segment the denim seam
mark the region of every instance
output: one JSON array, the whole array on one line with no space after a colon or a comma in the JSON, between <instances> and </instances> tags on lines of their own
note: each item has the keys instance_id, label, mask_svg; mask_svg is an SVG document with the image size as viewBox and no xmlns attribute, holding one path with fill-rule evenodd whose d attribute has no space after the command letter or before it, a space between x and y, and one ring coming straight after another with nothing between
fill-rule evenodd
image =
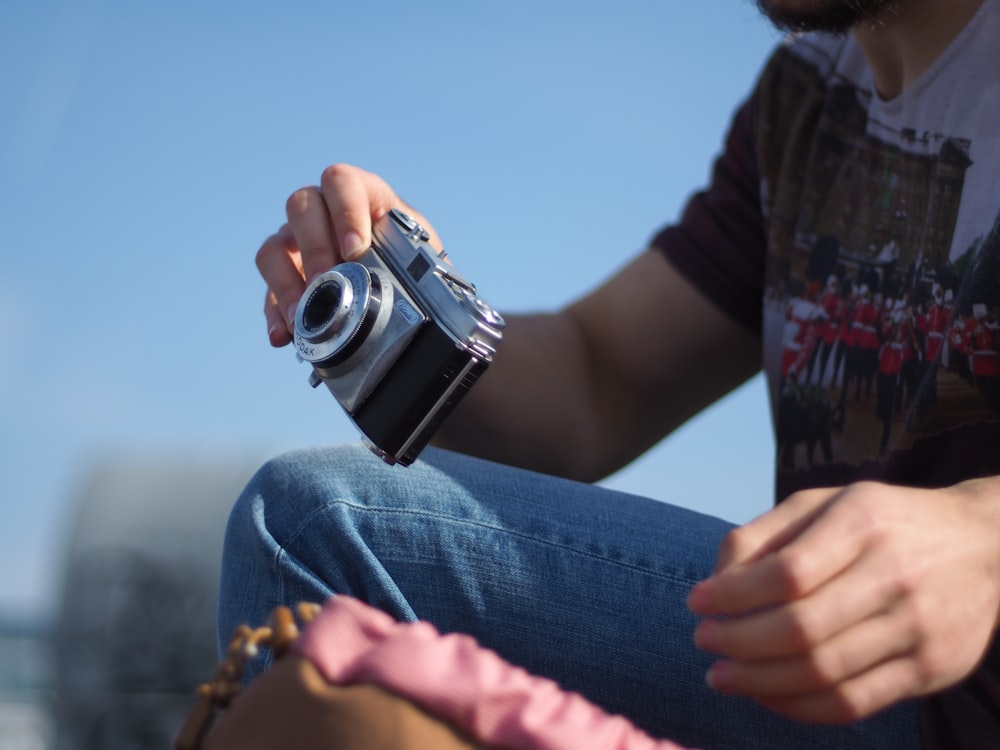
<instances>
[{"instance_id":1,"label":"denim seam","mask_svg":"<svg viewBox=\"0 0 1000 750\"><path fill-rule=\"evenodd\" d=\"M680 584L693 585L700 580L672 575L642 567L636 564L616 560L568 545L536 537L523 532L481 522L444 515L404 509L375 508L342 500L326 501L324 507L314 511L302 519L299 525L287 538L288 546L309 526L312 519L335 506L345 506L352 509L381 514L396 514L447 521L460 525L482 528L507 534L540 544L561 549L597 560L654 576L658 578ZM277 538L272 534L278 548L278 553L275 557L275 564L282 595L284 594L284 582L279 563L281 558L285 553L286 544L279 543Z\"/></svg>"}]
</instances>

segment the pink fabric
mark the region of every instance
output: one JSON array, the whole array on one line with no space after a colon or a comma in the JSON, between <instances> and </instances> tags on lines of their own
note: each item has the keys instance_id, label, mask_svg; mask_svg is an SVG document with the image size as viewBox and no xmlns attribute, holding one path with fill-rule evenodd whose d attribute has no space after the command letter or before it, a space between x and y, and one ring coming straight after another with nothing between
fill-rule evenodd
<instances>
[{"instance_id":1,"label":"pink fabric","mask_svg":"<svg viewBox=\"0 0 1000 750\"><path fill-rule=\"evenodd\" d=\"M500 748L523 750L683 750L673 742L652 739L624 718L607 714L578 694L564 691L553 681L535 676L510 664L466 635L440 635L429 622L398 623L386 614L352 598L341 596L330 599L295 644L295 650L313 663L331 684L343 685L371 683L407 699L469 733L477 742Z\"/></svg>"}]
</instances>

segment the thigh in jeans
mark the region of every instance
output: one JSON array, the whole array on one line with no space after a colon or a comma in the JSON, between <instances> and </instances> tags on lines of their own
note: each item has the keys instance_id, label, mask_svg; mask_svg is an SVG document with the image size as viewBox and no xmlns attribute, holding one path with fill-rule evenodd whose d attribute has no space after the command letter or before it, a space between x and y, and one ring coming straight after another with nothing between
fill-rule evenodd
<instances>
[{"instance_id":1,"label":"thigh in jeans","mask_svg":"<svg viewBox=\"0 0 1000 750\"><path fill-rule=\"evenodd\" d=\"M220 632L225 638L237 622L260 622L274 605L346 593L375 605L402 620L427 619L441 630L468 633L510 661L580 692L610 712L623 713L652 734L699 747L908 747L888 740L888 735L915 738L913 709L847 729L815 729L785 721L747 701L721 696L705 687L704 674L712 660L692 646L695 619L684 607L689 587L710 573L718 543L731 524L669 504L430 449L412 467L387 467L361 446L301 451L273 460L259 472L238 501L228 528L220 610Z\"/></svg>"}]
</instances>

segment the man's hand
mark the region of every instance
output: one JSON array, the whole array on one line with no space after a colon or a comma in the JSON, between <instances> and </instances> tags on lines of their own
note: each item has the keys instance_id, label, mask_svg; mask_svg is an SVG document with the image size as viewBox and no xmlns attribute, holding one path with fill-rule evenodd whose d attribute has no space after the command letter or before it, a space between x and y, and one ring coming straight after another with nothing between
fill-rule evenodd
<instances>
[{"instance_id":1,"label":"man's hand","mask_svg":"<svg viewBox=\"0 0 1000 750\"><path fill-rule=\"evenodd\" d=\"M319 186L306 187L292 193L286 203L287 223L265 241L256 255L257 266L267 285L265 313L270 341L275 346L283 346L291 342L297 304L309 280L338 263L355 259L370 246L372 224L394 207L403 207L431 233L431 242L440 250L440 241L425 219L406 205L384 181L376 175L348 165L338 164L324 169Z\"/></svg>"},{"instance_id":2,"label":"man's hand","mask_svg":"<svg viewBox=\"0 0 1000 750\"><path fill-rule=\"evenodd\" d=\"M866 482L835 489L818 489L796 493L767 514L732 532L724 539L713 576L692 588L688 607L705 618L694 631L696 644L722 657L708 672L708 683L722 692L749 696L778 712L799 720L832 723L855 721L903 699L924 695L952 686L970 674L985 653L998 622L1000 603L1000 478L968 481L947 489L923 490Z\"/></svg>"},{"instance_id":3,"label":"man's hand","mask_svg":"<svg viewBox=\"0 0 1000 750\"><path fill-rule=\"evenodd\" d=\"M624 466L686 420L756 373L760 367L760 337L726 314L658 252L642 252L590 293L558 310L506 315L505 335L492 365L433 437L437 446L532 470L587 481L597 480ZM257 252L257 266L267 285L265 312L271 345L284 346L293 339L295 310L308 282L341 261L352 260L370 246L372 225L393 207L401 207L429 231L432 243L440 252L442 243L424 217L405 204L381 178L352 166L336 165L324 169L320 185L296 190L286 203L287 222Z\"/></svg>"}]
</instances>

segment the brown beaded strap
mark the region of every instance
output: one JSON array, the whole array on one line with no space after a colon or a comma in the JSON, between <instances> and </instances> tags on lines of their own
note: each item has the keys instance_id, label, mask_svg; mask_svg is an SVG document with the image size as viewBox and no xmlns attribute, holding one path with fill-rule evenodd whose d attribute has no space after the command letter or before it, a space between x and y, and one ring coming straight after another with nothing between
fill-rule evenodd
<instances>
[{"instance_id":1,"label":"brown beaded strap","mask_svg":"<svg viewBox=\"0 0 1000 750\"><path fill-rule=\"evenodd\" d=\"M192 708L174 743L174 750L200 750L203 741L219 712L226 709L241 690L243 673L247 663L258 656L261 647L269 647L275 660L283 657L299 635L300 627L310 623L320 609L320 604L301 603L296 606L294 617L289 607L279 606L271 611L266 626L254 629L246 625L238 625L229 642L225 658L218 664L213 680L199 686L196 691L198 701Z\"/></svg>"}]
</instances>

